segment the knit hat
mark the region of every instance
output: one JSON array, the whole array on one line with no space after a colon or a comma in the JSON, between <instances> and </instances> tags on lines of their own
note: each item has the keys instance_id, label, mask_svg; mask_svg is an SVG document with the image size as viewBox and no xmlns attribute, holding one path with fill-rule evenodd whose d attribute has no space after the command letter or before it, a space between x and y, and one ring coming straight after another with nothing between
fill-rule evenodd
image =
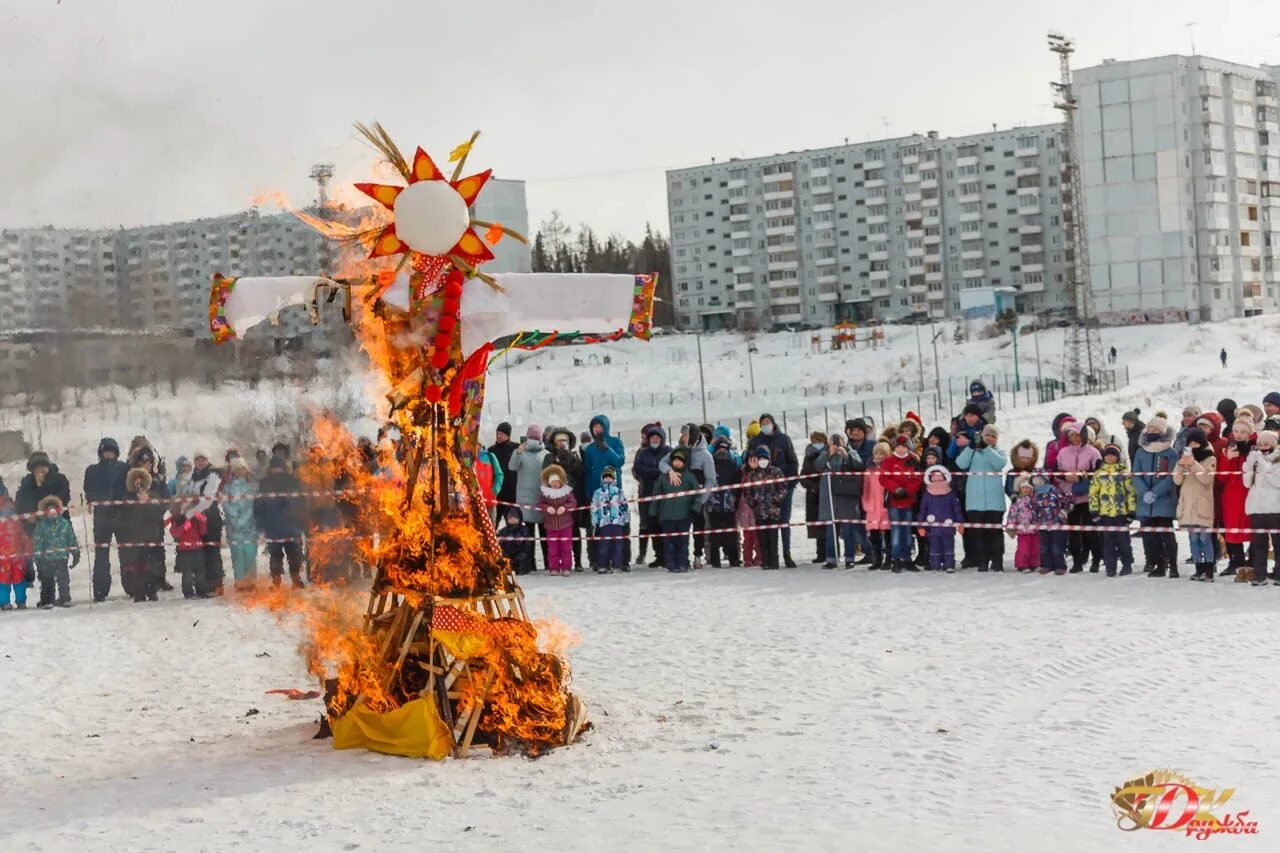
<instances>
[{"instance_id":1,"label":"knit hat","mask_svg":"<svg viewBox=\"0 0 1280 853\"><path fill-rule=\"evenodd\" d=\"M1265 404L1269 404L1275 406L1280 407L1280 391L1273 391L1265 395L1262 402Z\"/></svg>"},{"instance_id":2,"label":"knit hat","mask_svg":"<svg viewBox=\"0 0 1280 853\"><path fill-rule=\"evenodd\" d=\"M1014 481L1014 494L1020 493L1023 487L1033 487L1033 477L1027 474L1023 474L1016 477Z\"/></svg>"},{"instance_id":3,"label":"knit hat","mask_svg":"<svg viewBox=\"0 0 1280 853\"><path fill-rule=\"evenodd\" d=\"M1157 433L1164 434L1168 429L1168 424L1166 418L1159 413L1148 421L1145 428L1145 432L1152 433Z\"/></svg>"},{"instance_id":4,"label":"knit hat","mask_svg":"<svg viewBox=\"0 0 1280 853\"><path fill-rule=\"evenodd\" d=\"M560 465L552 464L545 467L541 473L541 480L543 484L549 486L552 478L557 477L560 481L562 485L567 485L567 476L564 469Z\"/></svg>"},{"instance_id":5,"label":"knit hat","mask_svg":"<svg viewBox=\"0 0 1280 853\"><path fill-rule=\"evenodd\" d=\"M541 441L543 436L543 431L541 427L536 424L531 424L527 427L525 435L529 439L535 441Z\"/></svg>"},{"instance_id":6,"label":"knit hat","mask_svg":"<svg viewBox=\"0 0 1280 853\"><path fill-rule=\"evenodd\" d=\"M1202 447L1206 447L1210 444L1205 431L1198 427L1193 427L1188 429L1185 435L1185 443L1195 442Z\"/></svg>"},{"instance_id":7,"label":"knit hat","mask_svg":"<svg viewBox=\"0 0 1280 853\"><path fill-rule=\"evenodd\" d=\"M765 445L760 445L751 450L751 455L755 457L767 460L771 460L771 454L769 448Z\"/></svg>"},{"instance_id":8,"label":"knit hat","mask_svg":"<svg viewBox=\"0 0 1280 853\"><path fill-rule=\"evenodd\" d=\"M1261 423L1265 418L1265 412L1258 406L1254 404L1247 404L1241 407L1240 411L1245 411L1249 412L1255 424Z\"/></svg>"},{"instance_id":9,"label":"knit hat","mask_svg":"<svg viewBox=\"0 0 1280 853\"><path fill-rule=\"evenodd\" d=\"M986 424L981 433L984 437L989 435L999 439L999 428L994 424Z\"/></svg>"},{"instance_id":10,"label":"knit hat","mask_svg":"<svg viewBox=\"0 0 1280 853\"><path fill-rule=\"evenodd\" d=\"M1233 400L1229 398L1224 398L1218 402L1216 409L1222 416L1225 422L1233 420L1237 409L1237 403Z\"/></svg>"},{"instance_id":11,"label":"knit hat","mask_svg":"<svg viewBox=\"0 0 1280 853\"><path fill-rule=\"evenodd\" d=\"M1257 434L1257 445L1260 447L1265 444L1273 448L1280 442L1280 434L1269 430L1265 430Z\"/></svg>"},{"instance_id":12,"label":"knit hat","mask_svg":"<svg viewBox=\"0 0 1280 853\"><path fill-rule=\"evenodd\" d=\"M51 508L55 508L60 511L63 509L63 504L60 498L56 495L47 495L38 502L37 508L40 513L45 513Z\"/></svg>"},{"instance_id":13,"label":"knit hat","mask_svg":"<svg viewBox=\"0 0 1280 853\"><path fill-rule=\"evenodd\" d=\"M27 463L27 468L28 472L32 472L38 467L53 468L49 455L43 451L35 451L30 456Z\"/></svg>"},{"instance_id":14,"label":"knit hat","mask_svg":"<svg viewBox=\"0 0 1280 853\"><path fill-rule=\"evenodd\" d=\"M1108 444L1103 448L1102 453L1103 457L1113 455L1117 457L1117 459L1123 459L1124 455L1124 452L1120 446L1114 442Z\"/></svg>"},{"instance_id":15,"label":"knit hat","mask_svg":"<svg viewBox=\"0 0 1280 853\"><path fill-rule=\"evenodd\" d=\"M496 428L496 433L501 433L509 437L512 435L512 425L508 422L503 421Z\"/></svg>"},{"instance_id":16,"label":"knit hat","mask_svg":"<svg viewBox=\"0 0 1280 853\"><path fill-rule=\"evenodd\" d=\"M678 459L687 466L689 459L688 450L683 447L678 447L670 453L670 460L673 462Z\"/></svg>"},{"instance_id":17,"label":"knit hat","mask_svg":"<svg viewBox=\"0 0 1280 853\"><path fill-rule=\"evenodd\" d=\"M1280 416L1272 416L1265 419L1263 426L1265 430L1280 433Z\"/></svg>"},{"instance_id":18,"label":"knit hat","mask_svg":"<svg viewBox=\"0 0 1280 853\"><path fill-rule=\"evenodd\" d=\"M1186 416L1199 417L1204 411L1198 406L1193 404L1184 407L1183 412L1184 417Z\"/></svg>"},{"instance_id":19,"label":"knit hat","mask_svg":"<svg viewBox=\"0 0 1280 853\"><path fill-rule=\"evenodd\" d=\"M861 418L854 418L846 421L845 426L845 431L860 430L864 432L864 434L870 432L867 422Z\"/></svg>"},{"instance_id":20,"label":"knit hat","mask_svg":"<svg viewBox=\"0 0 1280 853\"><path fill-rule=\"evenodd\" d=\"M975 403L967 403L962 410L962 416L971 414L981 416L982 410L980 406Z\"/></svg>"},{"instance_id":21,"label":"knit hat","mask_svg":"<svg viewBox=\"0 0 1280 853\"><path fill-rule=\"evenodd\" d=\"M617 477L617 473L615 467L609 466L604 468L601 474L601 479L612 479L616 481Z\"/></svg>"},{"instance_id":22,"label":"knit hat","mask_svg":"<svg viewBox=\"0 0 1280 853\"><path fill-rule=\"evenodd\" d=\"M906 447L908 451L914 451L914 441L908 436L904 434L898 434L895 440L896 446Z\"/></svg>"},{"instance_id":23,"label":"knit hat","mask_svg":"<svg viewBox=\"0 0 1280 853\"><path fill-rule=\"evenodd\" d=\"M746 429L746 438L749 440L757 436L760 432L760 426L758 421L753 420L748 425Z\"/></svg>"},{"instance_id":24,"label":"knit hat","mask_svg":"<svg viewBox=\"0 0 1280 853\"><path fill-rule=\"evenodd\" d=\"M193 460L204 457L207 461L211 458L206 450L198 449L192 455Z\"/></svg>"},{"instance_id":25,"label":"knit hat","mask_svg":"<svg viewBox=\"0 0 1280 853\"><path fill-rule=\"evenodd\" d=\"M1135 424L1140 422L1140 409L1136 407L1125 412L1122 416L1122 422L1128 421Z\"/></svg>"},{"instance_id":26,"label":"knit hat","mask_svg":"<svg viewBox=\"0 0 1280 853\"><path fill-rule=\"evenodd\" d=\"M1060 432L1064 437L1070 433L1082 433L1082 425L1078 422L1074 420L1067 420L1062 423L1060 427Z\"/></svg>"},{"instance_id":27,"label":"knit hat","mask_svg":"<svg viewBox=\"0 0 1280 853\"><path fill-rule=\"evenodd\" d=\"M920 416L913 411L909 411L904 415L904 420L912 422L923 432L924 425Z\"/></svg>"}]
</instances>

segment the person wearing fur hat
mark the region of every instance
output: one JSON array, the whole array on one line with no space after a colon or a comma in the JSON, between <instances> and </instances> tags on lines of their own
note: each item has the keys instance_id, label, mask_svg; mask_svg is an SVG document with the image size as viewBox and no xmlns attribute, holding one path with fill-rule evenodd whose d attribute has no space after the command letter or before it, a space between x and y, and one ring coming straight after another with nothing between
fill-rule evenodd
<instances>
[{"instance_id":1,"label":"person wearing fur hat","mask_svg":"<svg viewBox=\"0 0 1280 853\"><path fill-rule=\"evenodd\" d=\"M548 572L554 575L569 575L573 569L572 549L573 514L577 507L577 501L564 469L553 462L542 469L540 491L537 507L544 520L548 544Z\"/></svg>"},{"instance_id":2,"label":"person wearing fur hat","mask_svg":"<svg viewBox=\"0 0 1280 853\"><path fill-rule=\"evenodd\" d=\"M136 604L157 600L163 570L156 565L154 544L164 542L164 503L152 500L152 476L146 468L129 469L125 482L129 502L120 508L117 521L120 541L121 585Z\"/></svg>"},{"instance_id":3,"label":"person wearing fur hat","mask_svg":"<svg viewBox=\"0 0 1280 853\"><path fill-rule=\"evenodd\" d=\"M547 442L547 453L543 461L544 471L547 466L554 464L561 467L567 477L566 484L573 492L578 509L571 514L572 527L571 544L574 571L583 572L581 548L582 540L576 531L584 527L589 522L586 517L589 512L589 494L584 494L583 464L577 437L566 427L548 427L545 434Z\"/></svg>"},{"instance_id":4,"label":"person wearing fur hat","mask_svg":"<svg viewBox=\"0 0 1280 853\"><path fill-rule=\"evenodd\" d=\"M969 388L970 395L968 404L975 405L979 408L979 413L985 423L992 424L996 423L996 410L995 401L991 393L981 380L975 380L970 383Z\"/></svg>"},{"instance_id":5,"label":"person wearing fur hat","mask_svg":"<svg viewBox=\"0 0 1280 853\"><path fill-rule=\"evenodd\" d=\"M1078 527L1089 527L1091 520L1089 509L1089 475L1101 462L1101 454L1096 448L1087 443L1083 425L1073 420L1061 423L1061 433L1066 442L1059 449L1056 456L1057 470L1063 474L1059 479L1060 488L1072 499L1072 508L1069 515L1069 523ZM1100 571L1103 556L1101 538L1096 531L1071 530L1068 535L1068 547L1072 558L1071 573L1082 573L1085 560L1090 560L1090 572Z\"/></svg>"},{"instance_id":6,"label":"person wearing fur hat","mask_svg":"<svg viewBox=\"0 0 1280 853\"><path fill-rule=\"evenodd\" d=\"M779 570L778 526L786 523L785 504L790 495L782 470L774 463L768 446L761 443L747 453L748 467L743 476L742 500L750 506L756 525L762 528L757 531L762 570ZM795 567L792 562L788 567Z\"/></svg>"},{"instance_id":7,"label":"person wearing fur hat","mask_svg":"<svg viewBox=\"0 0 1280 853\"><path fill-rule=\"evenodd\" d=\"M83 491L85 499L90 505L93 518L93 533L94 551L92 569L92 596L96 603L105 600L112 586L110 558L110 545L113 538L119 543L126 540L120 529L124 508L122 504L129 496L124 483L130 466L120 458L120 446L114 438L103 437L97 447L97 462L87 467L84 472Z\"/></svg>"},{"instance_id":8,"label":"person wearing fur hat","mask_svg":"<svg viewBox=\"0 0 1280 853\"><path fill-rule=\"evenodd\" d=\"M1173 478L1178 491L1177 517L1181 528L1188 533L1195 572L1191 580L1212 582L1215 574L1215 560L1214 535L1205 530L1213 526L1215 517L1214 485L1216 477L1216 458L1208 435L1196 426L1186 434L1186 446L1175 466Z\"/></svg>"},{"instance_id":9,"label":"person wearing fur hat","mask_svg":"<svg viewBox=\"0 0 1280 853\"><path fill-rule=\"evenodd\" d=\"M862 472L865 467L860 457L846 445L845 437L835 432L815 463L815 470L822 475L819 480L819 512L816 520L827 523L821 529L826 543L824 568L836 569L841 544L843 548L845 568L853 568L856 547L865 542L859 522L861 518Z\"/></svg>"},{"instance_id":10,"label":"person wearing fur hat","mask_svg":"<svg viewBox=\"0 0 1280 853\"><path fill-rule=\"evenodd\" d=\"M591 506L593 536L598 537L594 562L597 573L610 574L615 569L625 572L630 570L625 559L625 546L626 532L630 523L630 514L626 499L618 483L617 469L609 465L600 474L600 485L592 495Z\"/></svg>"},{"instance_id":11,"label":"person wearing fur hat","mask_svg":"<svg viewBox=\"0 0 1280 853\"><path fill-rule=\"evenodd\" d=\"M920 466L923 471L936 464L946 469L951 476L951 488L964 506L964 491L962 485L965 476L958 471L955 461L948 458L945 448L937 445L926 445L920 452ZM921 533L922 528L915 531L916 558L915 565L922 568L929 566L929 539L926 532ZM972 530L965 528L961 532L967 553L973 554L971 540Z\"/></svg>"},{"instance_id":12,"label":"person wearing fur hat","mask_svg":"<svg viewBox=\"0 0 1280 853\"><path fill-rule=\"evenodd\" d=\"M917 496L923 485L918 460L914 453L914 446L909 437L900 434L895 441L891 455L885 460L880 469L880 480L888 497L888 513L890 525L890 557L892 561L892 571L899 573L905 569L916 571L911 559L912 523Z\"/></svg>"},{"instance_id":13,"label":"person wearing fur hat","mask_svg":"<svg viewBox=\"0 0 1280 853\"><path fill-rule=\"evenodd\" d=\"M904 418L898 425L898 433L907 435L915 442L919 445L923 443L922 439L924 431L923 423L919 415L912 411L908 411Z\"/></svg>"},{"instance_id":14,"label":"person wearing fur hat","mask_svg":"<svg viewBox=\"0 0 1280 853\"><path fill-rule=\"evenodd\" d=\"M1252 420L1255 425L1255 429L1259 427L1265 420L1266 414L1262 408L1254 404L1246 404L1239 409L1238 414L1247 414Z\"/></svg>"},{"instance_id":15,"label":"person wearing fur hat","mask_svg":"<svg viewBox=\"0 0 1280 853\"><path fill-rule=\"evenodd\" d=\"M955 532L966 520L959 501L951 486L951 473L942 465L934 465L926 469L924 476L925 486L922 492L916 520L925 524L920 528L929 540L929 562L925 570L955 572Z\"/></svg>"},{"instance_id":16,"label":"person wearing fur hat","mask_svg":"<svg viewBox=\"0 0 1280 853\"><path fill-rule=\"evenodd\" d=\"M805 503L806 538L815 540L816 555L813 563L821 565L827 562L826 546L827 542L827 529L817 524L819 518L821 478L815 467L815 462L827 449L827 437L824 432L816 430L810 434L810 442L804 452L800 472L801 479L800 484L804 491Z\"/></svg>"},{"instance_id":17,"label":"person wearing fur hat","mask_svg":"<svg viewBox=\"0 0 1280 853\"><path fill-rule=\"evenodd\" d=\"M968 473L965 491L965 513L971 523L993 525L973 530L971 541L976 551L974 562L979 572L1003 571L1004 542L1001 529L997 526L1003 521L1006 507L1005 496L1001 475L1008 462L1008 455L998 447L999 429L995 424L987 424L983 429L977 442L970 444L962 433L955 438L963 447L956 460L957 468Z\"/></svg>"},{"instance_id":18,"label":"person wearing fur hat","mask_svg":"<svg viewBox=\"0 0 1280 853\"><path fill-rule=\"evenodd\" d=\"M1006 496L1012 501L1019 493L1016 482L1017 478L1022 475L1031 473L1037 470L1039 461L1039 448L1031 439L1024 439L1013 446L1009 454L1010 469L1006 474L1004 481L1004 488Z\"/></svg>"},{"instance_id":19,"label":"person wearing fur hat","mask_svg":"<svg viewBox=\"0 0 1280 853\"><path fill-rule=\"evenodd\" d=\"M1033 501L1034 495L1031 471L1024 471L1014 475L1012 502L1006 518L1010 537L1016 537L1015 568L1019 573L1028 573L1036 571L1040 566L1040 538L1035 526Z\"/></svg>"},{"instance_id":20,"label":"person wearing fur hat","mask_svg":"<svg viewBox=\"0 0 1280 853\"><path fill-rule=\"evenodd\" d=\"M72 605L69 586L70 580L69 570L79 564L81 555L70 520L66 516L63 501L56 495L50 494L41 498L36 508L37 516L31 538L40 587L39 608L68 607Z\"/></svg>"},{"instance_id":21,"label":"person wearing fur hat","mask_svg":"<svg viewBox=\"0 0 1280 853\"><path fill-rule=\"evenodd\" d=\"M1177 493L1171 476L1180 456L1172 448L1174 432L1164 417L1158 414L1148 422L1140 441L1140 448L1135 460L1135 475L1134 480L1138 501L1137 516L1143 527L1168 528L1168 532L1155 531L1143 533L1144 549L1150 577L1178 577L1177 544L1172 528L1177 511Z\"/></svg>"},{"instance_id":22,"label":"person wearing fur hat","mask_svg":"<svg viewBox=\"0 0 1280 853\"><path fill-rule=\"evenodd\" d=\"M541 486L540 478L547 452L542 443L543 431L538 425L532 424L527 427L525 434L512 454L507 467L508 473L513 474L517 483L514 502L520 506L525 524L531 537L539 536L545 566L548 550L542 515L536 508Z\"/></svg>"},{"instance_id":23,"label":"person wearing fur hat","mask_svg":"<svg viewBox=\"0 0 1280 853\"><path fill-rule=\"evenodd\" d=\"M1252 420L1242 416L1234 421L1227 441L1217 455L1217 471L1215 516L1227 531L1223 535L1229 562L1222 572L1222 576L1233 576L1242 569L1249 573L1244 547L1251 542L1251 534L1239 531L1250 529L1252 525L1246 510L1246 504L1249 491L1242 476L1245 463L1254 446L1254 433Z\"/></svg>"},{"instance_id":24,"label":"person wearing fur hat","mask_svg":"<svg viewBox=\"0 0 1280 853\"><path fill-rule=\"evenodd\" d=\"M1280 436L1264 429L1257 435L1255 447L1246 460L1243 471L1243 478L1249 491L1246 501L1246 509L1255 531L1252 535L1251 549L1252 563L1252 581L1255 586L1265 585L1267 581L1268 546L1274 549L1276 556L1280 561L1280 450L1277 446ZM1280 586L1280 565L1271 574L1276 583Z\"/></svg>"},{"instance_id":25,"label":"person wearing fur hat","mask_svg":"<svg viewBox=\"0 0 1280 853\"><path fill-rule=\"evenodd\" d=\"M69 482L44 451L35 451L29 456L26 467L28 472L21 481L14 498L16 514L24 517L23 522L29 536L34 535L38 505L45 497L56 496L63 507L70 503L70 495Z\"/></svg>"},{"instance_id":26,"label":"person wearing fur hat","mask_svg":"<svg viewBox=\"0 0 1280 853\"><path fill-rule=\"evenodd\" d=\"M1103 557L1107 577L1116 577L1118 562L1120 575L1132 574L1133 559L1129 523L1136 511L1137 498L1132 479L1129 475L1124 449L1114 442L1106 445L1102 452L1102 461L1089 481L1088 504L1093 524L1102 528Z\"/></svg>"},{"instance_id":27,"label":"person wearing fur hat","mask_svg":"<svg viewBox=\"0 0 1280 853\"><path fill-rule=\"evenodd\" d=\"M662 529L656 517L654 504L644 500L652 496L657 481L661 475L660 464L673 449L667 444L667 435L660 422L643 426L641 431L642 443L634 455L632 465L632 475L638 481L639 513L639 562L644 563L649 542L653 542L654 560L649 564L651 568L664 567L665 555L662 540L656 536Z\"/></svg>"}]
</instances>

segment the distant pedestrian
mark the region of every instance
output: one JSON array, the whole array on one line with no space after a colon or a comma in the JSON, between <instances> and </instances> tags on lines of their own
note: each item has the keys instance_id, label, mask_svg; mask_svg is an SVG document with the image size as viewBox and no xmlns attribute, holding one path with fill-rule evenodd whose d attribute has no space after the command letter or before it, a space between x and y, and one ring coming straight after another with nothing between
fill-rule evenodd
<instances>
[{"instance_id":1,"label":"distant pedestrian","mask_svg":"<svg viewBox=\"0 0 1280 853\"><path fill-rule=\"evenodd\" d=\"M1227 353L1224 347L1220 352L1220 359L1223 370L1227 367Z\"/></svg>"},{"instance_id":2,"label":"distant pedestrian","mask_svg":"<svg viewBox=\"0 0 1280 853\"><path fill-rule=\"evenodd\" d=\"M1117 360L1118 354L1117 350L1115 346L1110 347L1109 355L1110 363L1115 364Z\"/></svg>"}]
</instances>

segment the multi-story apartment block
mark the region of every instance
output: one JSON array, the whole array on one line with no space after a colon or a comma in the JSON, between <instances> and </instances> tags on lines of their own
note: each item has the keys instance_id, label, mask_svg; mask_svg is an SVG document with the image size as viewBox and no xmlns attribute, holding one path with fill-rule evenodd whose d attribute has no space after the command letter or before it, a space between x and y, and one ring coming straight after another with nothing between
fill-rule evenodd
<instances>
[{"instance_id":1,"label":"multi-story apartment block","mask_svg":"<svg viewBox=\"0 0 1280 853\"><path fill-rule=\"evenodd\" d=\"M1280 306L1280 274L1274 260L1280 252L1280 126L1277 119L1279 66L1251 67L1200 56L1173 56L1105 63L1073 73L1079 106L1078 131L1094 306L1103 322L1140 322L1148 320L1215 320L1276 311Z\"/></svg>"},{"instance_id":2,"label":"multi-story apartment block","mask_svg":"<svg viewBox=\"0 0 1280 853\"><path fill-rule=\"evenodd\" d=\"M676 311L683 327L705 329L829 324L833 321L955 316L961 312L961 293L989 288L1011 289L1021 311L1041 311L1066 306L1064 239L1059 192L1061 125L1054 124L943 139L934 133L672 170L667 176Z\"/></svg>"}]
</instances>

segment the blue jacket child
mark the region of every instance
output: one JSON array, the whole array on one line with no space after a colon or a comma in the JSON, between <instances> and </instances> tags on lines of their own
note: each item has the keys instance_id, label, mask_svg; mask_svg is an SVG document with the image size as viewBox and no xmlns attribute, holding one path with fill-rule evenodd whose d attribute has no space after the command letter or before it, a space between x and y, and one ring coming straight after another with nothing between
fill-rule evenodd
<instances>
[{"instance_id":1,"label":"blue jacket child","mask_svg":"<svg viewBox=\"0 0 1280 853\"><path fill-rule=\"evenodd\" d=\"M591 501L591 517L595 535L601 538L596 543L596 572L604 574L612 573L615 568L629 572L625 557L626 535L630 522L629 508L625 496L617 483L617 470L612 466L608 466L600 473L600 485L593 493Z\"/></svg>"}]
</instances>

